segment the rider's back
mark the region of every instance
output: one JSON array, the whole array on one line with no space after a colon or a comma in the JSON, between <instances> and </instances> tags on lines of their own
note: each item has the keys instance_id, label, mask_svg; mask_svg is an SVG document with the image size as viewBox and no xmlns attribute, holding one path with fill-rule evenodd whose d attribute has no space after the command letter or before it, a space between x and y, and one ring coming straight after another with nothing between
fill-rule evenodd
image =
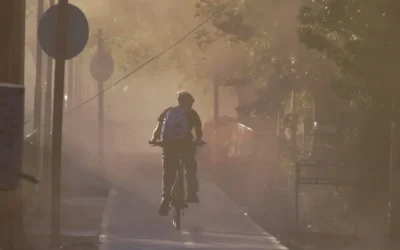
<instances>
[{"instance_id":1,"label":"rider's back","mask_svg":"<svg viewBox=\"0 0 400 250\"><path fill-rule=\"evenodd\" d=\"M179 106L175 106L166 109L160 116L158 120L163 123L162 128L161 139L166 142L177 142L192 141L193 139L192 131L195 126L201 126L200 118L198 114L194 109L186 110Z\"/></svg>"}]
</instances>

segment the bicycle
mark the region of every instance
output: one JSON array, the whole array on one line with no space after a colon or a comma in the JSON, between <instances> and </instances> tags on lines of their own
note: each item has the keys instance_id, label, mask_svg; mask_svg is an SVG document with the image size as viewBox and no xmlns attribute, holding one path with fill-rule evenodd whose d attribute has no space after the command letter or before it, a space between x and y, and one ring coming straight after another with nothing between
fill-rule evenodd
<instances>
[{"instance_id":1,"label":"bicycle","mask_svg":"<svg viewBox=\"0 0 400 250\"><path fill-rule=\"evenodd\" d=\"M176 180L173 186L172 191L172 195L170 205L170 210L173 209L173 225L176 230L180 230L181 226L181 217L183 217L188 206L185 199L185 190L184 186L185 180L184 181L185 171L184 164L182 160L180 160L180 165L177 171L176 175ZM158 146L163 148L166 144L162 141L154 142L149 141L149 144L153 146ZM200 142L195 142L195 146L202 146L207 143L203 141L198 141Z\"/></svg>"}]
</instances>

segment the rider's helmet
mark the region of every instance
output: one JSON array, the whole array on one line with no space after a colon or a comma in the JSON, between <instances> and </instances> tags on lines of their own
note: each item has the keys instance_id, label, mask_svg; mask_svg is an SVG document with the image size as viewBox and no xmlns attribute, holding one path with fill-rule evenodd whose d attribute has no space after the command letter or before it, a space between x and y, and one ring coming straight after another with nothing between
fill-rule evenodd
<instances>
[{"instance_id":1,"label":"rider's helmet","mask_svg":"<svg viewBox=\"0 0 400 250\"><path fill-rule=\"evenodd\" d=\"M195 100L191 94L189 92L185 91L179 91L177 94L178 103L180 104L185 103L190 104L190 105L194 103L195 101Z\"/></svg>"}]
</instances>

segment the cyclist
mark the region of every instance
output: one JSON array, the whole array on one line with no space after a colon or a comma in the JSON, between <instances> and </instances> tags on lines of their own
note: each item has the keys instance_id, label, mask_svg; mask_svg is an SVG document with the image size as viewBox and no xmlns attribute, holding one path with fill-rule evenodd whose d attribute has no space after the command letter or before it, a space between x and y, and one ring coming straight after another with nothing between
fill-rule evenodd
<instances>
[{"instance_id":1,"label":"cyclist","mask_svg":"<svg viewBox=\"0 0 400 250\"><path fill-rule=\"evenodd\" d=\"M153 133L151 142L157 142L162 135L164 144L163 151L163 159L162 163L163 167L162 186L162 197L159 212L162 216L168 216L172 187L175 182L176 174L180 164L180 160L182 160L185 166L188 189L188 193L186 201L192 203L200 203L197 194L198 190L197 167L197 163L195 158L196 146L196 142L200 142L203 136L201 119L196 111L192 107L195 100L191 94L185 91L181 91L177 93L178 106L168 108L160 114L156 128ZM183 131L182 135L177 139L168 141L166 135L169 125L167 124L169 119L176 119L171 123L176 126L178 118L175 117L171 114L174 109L179 109L183 111L186 128L179 127L179 131ZM195 130L196 137L194 138L192 133L193 127Z\"/></svg>"}]
</instances>

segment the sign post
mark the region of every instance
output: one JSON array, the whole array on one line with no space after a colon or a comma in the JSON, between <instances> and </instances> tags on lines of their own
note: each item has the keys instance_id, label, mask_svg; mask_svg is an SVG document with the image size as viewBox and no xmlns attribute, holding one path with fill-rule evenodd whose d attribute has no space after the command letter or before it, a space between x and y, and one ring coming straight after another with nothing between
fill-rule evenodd
<instances>
[{"instance_id":1,"label":"sign post","mask_svg":"<svg viewBox=\"0 0 400 250\"><path fill-rule=\"evenodd\" d=\"M98 90L99 94L98 105L98 125L99 161L99 165L102 170L104 170L104 95L102 94L104 87L104 82L110 79L113 73L114 69L114 62L112 57L105 45L102 30L98 30L97 35L97 51L95 55L92 60L90 67L92 77L98 82Z\"/></svg>"},{"instance_id":2,"label":"sign post","mask_svg":"<svg viewBox=\"0 0 400 250\"><path fill-rule=\"evenodd\" d=\"M53 95L52 91L53 83L53 59L49 56L45 55L46 59L46 72L44 100L44 106L43 137L43 141L44 148L42 158L43 169L42 176L42 183L41 185L45 191L46 190L51 191L51 164L50 160L51 154L51 133L52 105ZM49 4L51 8L55 4L55 0L50 0Z\"/></svg>"},{"instance_id":3,"label":"sign post","mask_svg":"<svg viewBox=\"0 0 400 250\"><path fill-rule=\"evenodd\" d=\"M74 72L75 70L74 79L75 84L74 93L74 99L76 103L74 104L76 105L80 104L82 101L82 88L80 80L81 66L81 58L78 56L75 60L74 66L75 66Z\"/></svg>"},{"instance_id":4,"label":"sign post","mask_svg":"<svg viewBox=\"0 0 400 250\"><path fill-rule=\"evenodd\" d=\"M42 108L42 91L43 77L42 79L43 72L42 68L43 64L43 54L39 42L37 42L36 55L36 76L34 94L34 141L35 147L34 163L35 169L41 168L40 164L41 158L41 138ZM44 0L38 0L37 9L37 22L39 23L40 18L43 13L44 7Z\"/></svg>"},{"instance_id":5,"label":"sign post","mask_svg":"<svg viewBox=\"0 0 400 250\"><path fill-rule=\"evenodd\" d=\"M57 49L56 54L54 85L54 94L53 105L54 109L53 113L52 142L52 156L51 160L52 172L52 186L51 221L52 243L54 247L59 247L61 224L60 220L61 214L60 215L61 205L61 175L62 153L62 135L63 113L65 66L65 61L67 45L66 43L68 24L68 13L67 9L68 5L68 0L61 0L57 6L58 8L58 28L59 32L56 36Z\"/></svg>"},{"instance_id":6,"label":"sign post","mask_svg":"<svg viewBox=\"0 0 400 250\"><path fill-rule=\"evenodd\" d=\"M52 155L51 159L52 173L52 187L51 220L52 242L54 247L58 247L60 238L61 181L62 147L62 133L63 117L64 95L65 65L65 61L73 58L82 52L88 40L89 32L89 27L87 19L80 9L75 6L68 3L68 0L60 0L58 4L51 7L43 14L38 27L38 40L44 52L49 56L56 59L55 66L53 111L52 142Z\"/></svg>"},{"instance_id":7,"label":"sign post","mask_svg":"<svg viewBox=\"0 0 400 250\"><path fill-rule=\"evenodd\" d=\"M45 115L44 122L44 129L43 127L44 135L44 142L45 150L44 159L44 163L46 171L49 169L50 165L49 160L50 156L51 144L51 128L52 106L52 95L53 67L53 58L49 56L47 56L47 62L46 83L45 94L44 115ZM55 0L50 0L50 7L51 7L55 4Z\"/></svg>"}]
</instances>

